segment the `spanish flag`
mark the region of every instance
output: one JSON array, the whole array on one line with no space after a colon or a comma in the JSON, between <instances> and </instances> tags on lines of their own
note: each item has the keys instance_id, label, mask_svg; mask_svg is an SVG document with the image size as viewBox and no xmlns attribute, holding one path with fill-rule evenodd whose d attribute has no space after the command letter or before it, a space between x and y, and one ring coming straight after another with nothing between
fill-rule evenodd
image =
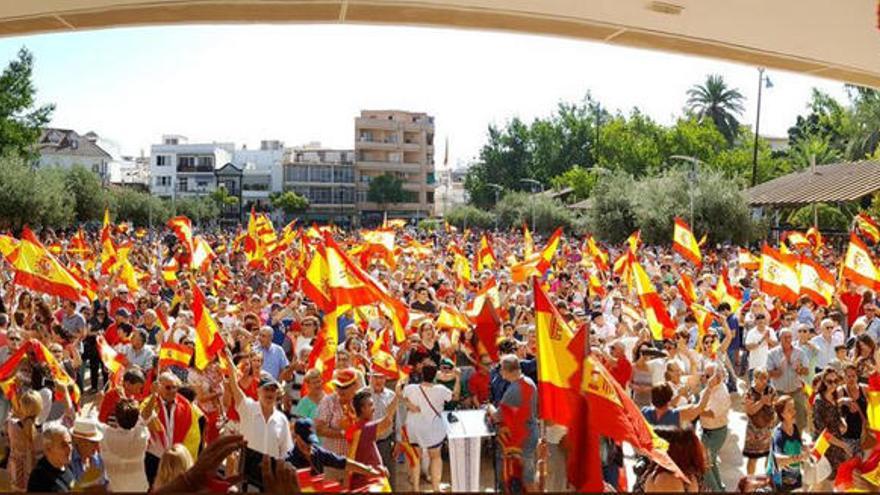
<instances>
[{"instance_id":1,"label":"spanish flag","mask_svg":"<svg viewBox=\"0 0 880 495\"><path fill-rule=\"evenodd\" d=\"M880 372L875 371L868 377L867 398L868 405L867 414L868 427L876 436L880 431Z\"/></svg>"},{"instance_id":2,"label":"spanish flag","mask_svg":"<svg viewBox=\"0 0 880 495\"><path fill-rule=\"evenodd\" d=\"M760 290L766 294L774 296L787 303L797 303L800 287L798 276L797 257L790 255L785 255L765 244L762 248L761 267L759 274Z\"/></svg>"},{"instance_id":3,"label":"spanish flag","mask_svg":"<svg viewBox=\"0 0 880 495\"><path fill-rule=\"evenodd\" d=\"M480 271L493 268L497 262L497 258L496 257L490 241L485 233L483 234L480 240L480 245L475 262L475 267L476 271Z\"/></svg>"},{"instance_id":4,"label":"spanish flag","mask_svg":"<svg viewBox=\"0 0 880 495\"><path fill-rule=\"evenodd\" d=\"M387 229L380 229L376 230L370 230L362 232L363 241L362 250L360 254L362 266L367 266L367 263L372 257L377 256L392 270L396 268L397 261L395 254L395 234L393 230Z\"/></svg>"},{"instance_id":5,"label":"spanish flag","mask_svg":"<svg viewBox=\"0 0 880 495\"><path fill-rule=\"evenodd\" d=\"M198 285L192 279L191 287L193 295L192 308L194 318L195 334L195 367L201 371L209 364L211 360L225 349L225 344L220 334L216 323L213 319L205 305L205 297Z\"/></svg>"},{"instance_id":6,"label":"spanish flag","mask_svg":"<svg viewBox=\"0 0 880 495\"><path fill-rule=\"evenodd\" d=\"M851 233L849 245L844 258L842 274L843 278L851 281L856 284L875 290L880 289L880 275L870 255L867 247L855 233Z\"/></svg>"},{"instance_id":7,"label":"spanish flag","mask_svg":"<svg viewBox=\"0 0 880 495\"><path fill-rule=\"evenodd\" d=\"M524 238L524 257L527 258L533 254L534 250L534 242L531 234L527 226L524 222L523 226Z\"/></svg>"},{"instance_id":8,"label":"spanish flag","mask_svg":"<svg viewBox=\"0 0 880 495\"><path fill-rule=\"evenodd\" d=\"M313 252L302 280L302 292L323 312L330 312L333 308L332 298L329 287L329 267L327 262L326 251L323 244L318 244Z\"/></svg>"},{"instance_id":9,"label":"spanish flag","mask_svg":"<svg viewBox=\"0 0 880 495\"><path fill-rule=\"evenodd\" d=\"M738 251L738 265L742 268L748 270L757 271L760 267L760 263L758 259L746 248L740 247Z\"/></svg>"},{"instance_id":10,"label":"spanish flag","mask_svg":"<svg viewBox=\"0 0 880 495\"><path fill-rule=\"evenodd\" d=\"M574 335L573 331L561 316L540 285L537 278L533 278L535 318L535 332L538 356L538 411L541 418L563 425L568 425L574 420L575 406L573 402L577 397L578 390L571 388L571 376L579 371L579 364L575 357L566 350Z\"/></svg>"},{"instance_id":11,"label":"spanish flag","mask_svg":"<svg viewBox=\"0 0 880 495\"><path fill-rule=\"evenodd\" d=\"M510 267L511 274L511 278L514 283L525 283L531 276L543 276L550 267L553 259L558 249L563 229L559 228L551 236L542 252L534 254L522 262L517 263Z\"/></svg>"},{"instance_id":12,"label":"spanish flag","mask_svg":"<svg viewBox=\"0 0 880 495\"><path fill-rule=\"evenodd\" d=\"M73 380L67 373L48 348L39 341L35 339L31 339L28 343L36 360L46 365L56 385L60 385L73 391L70 397L75 406L79 404L80 390ZM64 397L63 395L56 394L56 398Z\"/></svg>"},{"instance_id":13,"label":"spanish flag","mask_svg":"<svg viewBox=\"0 0 880 495\"><path fill-rule=\"evenodd\" d=\"M641 235L640 230L637 230L631 234L626 241L629 247L630 254L636 255L639 248L641 244Z\"/></svg>"},{"instance_id":14,"label":"spanish flag","mask_svg":"<svg viewBox=\"0 0 880 495\"><path fill-rule=\"evenodd\" d=\"M458 284L460 286L464 285L472 281L472 277L471 266L467 258L462 251L460 247L453 243L450 247L454 257L453 266L453 271L455 272Z\"/></svg>"},{"instance_id":15,"label":"spanish flag","mask_svg":"<svg viewBox=\"0 0 880 495\"><path fill-rule=\"evenodd\" d=\"M107 343L103 336L99 335L96 339L100 358L103 365L107 368L111 375L114 375L125 368L128 364L125 356L119 353L111 346Z\"/></svg>"},{"instance_id":16,"label":"spanish flag","mask_svg":"<svg viewBox=\"0 0 880 495\"><path fill-rule=\"evenodd\" d=\"M832 302L835 290L835 282L834 275L815 261L806 256L802 256L800 261L799 268L800 295L806 295L815 303L820 306L830 306Z\"/></svg>"},{"instance_id":17,"label":"spanish flag","mask_svg":"<svg viewBox=\"0 0 880 495\"><path fill-rule=\"evenodd\" d=\"M84 288L77 280L52 254L47 251L34 234L28 227L24 227L21 234L21 239L15 251L10 254L9 259L15 272L13 284L22 286L51 295L75 301L80 300L84 293Z\"/></svg>"},{"instance_id":18,"label":"spanish flag","mask_svg":"<svg viewBox=\"0 0 880 495\"><path fill-rule=\"evenodd\" d=\"M688 225L683 219L677 217L674 219L673 242L673 249L684 258L698 267L702 265L702 257L698 243Z\"/></svg>"},{"instance_id":19,"label":"spanish flag","mask_svg":"<svg viewBox=\"0 0 880 495\"><path fill-rule=\"evenodd\" d=\"M856 229L869 239L870 239L873 244L880 242L880 225L870 216L864 213L859 213L854 219Z\"/></svg>"},{"instance_id":20,"label":"spanish flag","mask_svg":"<svg viewBox=\"0 0 880 495\"><path fill-rule=\"evenodd\" d=\"M216 255L209 244L207 242L202 236L196 236L193 242L195 244L190 267L192 270L205 271L209 268L211 262L216 259Z\"/></svg>"},{"instance_id":21,"label":"spanish flag","mask_svg":"<svg viewBox=\"0 0 880 495\"><path fill-rule=\"evenodd\" d=\"M162 278L169 286L173 286L177 284L178 280L177 273L179 270L179 264L176 258L171 257L162 265L161 270Z\"/></svg>"},{"instance_id":22,"label":"spanish flag","mask_svg":"<svg viewBox=\"0 0 880 495\"><path fill-rule=\"evenodd\" d=\"M793 248L797 250L810 246L810 242L808 238L803 234L797 231L787 231L782 236L783 241L787 241L789 245Z\"/></svg>"},{"instance_id":23,"label":"spanish flag","mask_svg":"<svg viewBox=\"0 0 880 495\"><path fill-rule=\"evenodd\" d=\"M737 311L742 304L742 293L730 283L727 270L723 268L717 282L716 288L708 293L708 297L712 304L716 307L723 302L727 302L730 306L732 311Z\"/></svg>"},{"instance_id":24,"label":"spanish flag","mask_svg":"<svg viewBox=\"0 0 880 495\"><path fill-rule=\"evenodd\" d=\"M308 367L318 369L321 373L322 379L324 383L324 387L326 391L332 390L332 385L333 373L335 369L336 355L338 344L338 319L342 312L339 308L335 308L324 316L321 329L316 336L314 342L313 347L308 359Z\"/></svg>"},{"instance_id":25,"label":"spanish flag","mask_svg":"<svg viewBox=\"0 0 880 495\"><path fill-rule=\"evenodd\" d=\"M76 255L83 259L91 257L91 250L86 240L84 230L80 228L70 241L67 248L67 252L71 254Z\"/></svg>"},{"instance_id":26,"label":"spanish flag","mask_svg":"<svg viewBox=\"0 0 880 495\"><path fill-rule=\"evenodd\" d=\"M168 220L167 225L175 234L186 250L187 254L192 254L194 250L194 242L191 222L190 219L185 216L178 216Z\"/></svg>"},{"instance_id":27,"label":"spanish flag","mask_svg":"<svg viewBox=\"0 0 880 495\"><path fill-rule=\"evenodd\" d=\"M694 316L697 321L698 343L702 341L703 336L706 335L710 328L712 323L715 319L715 313L705 306L695 303L694 303L689 306L694 315ZM717 349L710 349L713 353ZM718 343L716 340L715 344L717 347Z\"/></svg>"},{"instance_id":28,"label":"spanish flag","mask_svg":"<svg viewBox=\"0 0 880 495\"><path fill-rule=\"evenodd\" d=\"M19 242L18 240L11 236L0 234L0 254L7 259L18 246Z\"/></svg>"},{"instance_id":29,"label":"spanish flag","mask_svg":"<svg viewBox=\"0 0 880 495\"><path fill-rule=\"evenodd\" d=\"M597 245L597 244L591 234L587 239L587 247L589 254L592 259L595 266L604 273L607 273L609 269L609 255Z\"/></svg>"},{"instance_id":30,"label":"spanish flag","mask_svg":"<svg viewBox=\"0 0 880 495\"><path fill-rule=\"evenodd\" d=\"M588 289L590 297L597 297L604 298L606 295L606 290L597 276L595 272L591 271L589 272L588 281L589 285Z\"/></svg>"},{"instance_id":31,"label":"spanish flag","mask_svg":"<svg viewBox=\"0 0 880 495\"><path fill-rule=\"evenodd\" d=\"M697 296L694 284L690 276L682 272L680 278L676 285L681 296L686 305L689 306L693 304L697 301Z\"/></svg>"},{"instance_id":32,"label":"spanish flag","mask_svg":"<svg viewBox=\"0 0 880 495\"><path fill-rule=\"evenodd\" d=\"M187 346L180 344L176 344L167 340L160 345L158 356L159 360L158 363L159 367L177 366L184 369L188 368L194 351Z\"/></svg>"},{"instance_id":33,"label":"spanish flag","mask_svg":"<svg viewBox=\"0 0 880 495\"><path fill-rule=\"evenodd\" d=\"M478 355L484 352L488 354L493 361L498 361L499 357L498 351L497 340L500 333L501 324L500 319L490 298L484 298L481 307L480 311L472 320L475 326L474 331L474 335L476 339Z\"/></svg>"},{"instance_id":34,"label":"spanish flag","mask_svg":"<svg viewBox=\"0 0 880 495\"><path fill-rule=\"evenodd\" d=\"M467 316L454 307L449 305L444 305L441 310L437 319L436 326L441 329L454 329L466 331L470 328L470 322Z\"/></svg>"},{"instance_id":35,"label":"spanish flag","mask_svg":"<svg viewBox=\"0 0 880 495\"><path fill-rule=\"evenodd\" d=\"M109 274L112 267L113 267L117 264L116 251L112 238L112 225L110 222L109 209L105 209L102 229L100 234L102 249L100 257L101 263L101 274Z\"/></svg>"},{"instance_id":36,"label":"spanish flag","mask_svg":"<svg viewBox=\"0 0 880 495\"><path fill-rule=\"evenodd\" d=\"M817 227L813 226L808 229L806 233L806 237L809 241L812 246L814 253L818 253L824 245L823 237L822 237L821 233Z\"/></svg>"},{"instance_id":37,"label":"spanish flag","mask_svg":"<svg viewBox=\"0 0 880 495\"><path fill-rule=\"evenodd\" d=\"M825 454L825 453L831 445L831 441L832 437L831 433L825 429L818 437L814 446L811 452L811 456L815 461L819 461Z\"/></svg>"},{"instance_id":38,"label":"spanish flag","mask_svg":"<svg viewBox=\"0 0 880 495\"><path fill-rule=\"evenodd\" d=\"M631 264L633 272L633 277L636 290L642 308L645 313L649 327L655 340L659 340L668 339L672 337L675 331L676 327L668 313L668 311L650 279L644 269L638 261L633 261Z\"/></svg>"}]
</instances>

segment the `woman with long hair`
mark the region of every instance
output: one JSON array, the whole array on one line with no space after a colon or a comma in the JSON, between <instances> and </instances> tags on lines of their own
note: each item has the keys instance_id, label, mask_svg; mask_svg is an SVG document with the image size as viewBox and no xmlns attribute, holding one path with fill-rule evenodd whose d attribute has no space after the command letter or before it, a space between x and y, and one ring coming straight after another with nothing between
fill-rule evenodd
<instances>
[{"instance_id":1,"label":"woman with long hair","mask_svg":"<svg viewBox=\"0 0 880 495\"><path fill-rule=\"evenodd\" d=\"M796 411L794 400L789 395L783 395L777 399L774 405L775 412L782 422L773 430L771 449L769 462L779 474L775 488L779 491L787 492L801 487L802 483L801 463L807 459L809 454L804 448L800 431L795 423Z\"/></svg>"},{"instance_id":2,"label":"woman with long hair","mask_svg":"<svg viewBox=\"0 0 880 495\"><path fill-rule=\"evenodd\" d=\"M825 454L832 468L831 479L835 477L838 466L855 454L849 444L844 441L841 431L845 431L845 424L838 403L837 387L842 383L836 370L827 369L816 377L819 378L816 389L816 395L813 405L813 435L814 439L827 432L827 438L830 445Z\"/></svg>"},{"instance_id":3,"label":"woman with long hair","mask_svg":"<svg viewBox=\"0 0 880 495\"><path fill-rule=\"evenodd\" d=\"M673 473L653 463L646 474L645 487L645 493L658 492L699 492L703 474L706 470L706 457L703 446L691 426L686 428L665 426L658 426L653 429L657 435L667 441L669 446L667 453L688 480L686 483Z\"/></svg>"}]
</instances>

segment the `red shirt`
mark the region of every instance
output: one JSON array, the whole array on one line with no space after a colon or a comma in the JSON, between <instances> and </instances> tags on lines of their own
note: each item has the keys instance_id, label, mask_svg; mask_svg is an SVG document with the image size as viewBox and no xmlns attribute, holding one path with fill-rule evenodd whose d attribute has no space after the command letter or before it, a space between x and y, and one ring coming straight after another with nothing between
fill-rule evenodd
<instances>
[{"instance_id":1,"label":"red shirt","mask_svg":"<svg viewBox=\"0 0 880 495\"><path fill-rule=\"evenodd\" d=\"M863 314L863 297L859 294L853 291L847 291L840 294L840 300L847 309L847 318L848 328L851 328L855 322L857 318Z\"/></svg>"},{"instance_id":2,"label":"red shirt","mask_svg":"<svg viewBox=\"0 0 880 495\"><path fill-rule=\"evenodd\" d=\"M115 415L115 409L121 398L119 391L115 388L108 391L104 396L99 408L98 420L101 422L106 424L111 415Z\"/></svg>"},{"instance_id":3,"label":"red shirt","mask_svg":"<svg viewBox=\"0 0 880 495\"><path fill-rule=\"evenodd\" d=\"M470 377L468 383L468 390L471 395L475 396L480 404L487 403L489 398L490 373L477 370Z\"/></svg>"},{"instance_id":4,"label":"red shirt","mask_svg":"<svg viewBox=\"0 0 880 495\"><path fill-rule=\"evenodd\" d=\"M622 387L626 387L632 376L632 370L633 372L632 364L624 357L620 357L617 361L616 365L609 370L610 374L615 378Z\"/></svg>"}]
</instances>

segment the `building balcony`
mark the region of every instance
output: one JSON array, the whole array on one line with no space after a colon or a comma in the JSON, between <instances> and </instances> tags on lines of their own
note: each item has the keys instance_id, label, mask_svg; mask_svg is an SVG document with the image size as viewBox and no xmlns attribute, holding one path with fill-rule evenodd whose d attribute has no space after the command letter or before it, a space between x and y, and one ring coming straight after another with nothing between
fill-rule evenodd
<instances>
[{"instance_id":1,"label":"building balcony","mask_svg":"<svg viewBox=\"0 0 880 495\"><path fill-rule=\"evenodd\" d=\"M357 129L369 129L392 130L396 130L399 128L400 122L386 119L375 119L359 117L355 119L355 125Z\"/></svg>"},{"instance_id":2,"label":"building balcony","mask_svg":"<svg viewBox=\"0 0 880 495\"><path fill-rule=\"evenodd\" d=\"M177 165L177 173L207 173L214 174L214 169L213 165L195 165L191 166L185 165Z\"/></svg>"},{"instance_id":3,"label":"building balcony","mask_svg":"<svg viewBox=\"0 0 880 495\"><path fill-rule=\"evenodd\" d=\"M317 181L295 180L285 180L283 184L287 187L302 186L321 186L325 187L340 186L354 187L356 184L353 180L349 182L335 182Z\"/></svg>"},{"instance_id":4,"label":"building balcony","mask_svg":"<svg viewBox=\"0 0 880 495\"><path fill-rule=\"evenodd\" d=\"M364 149L369 150L388 150L392 151L400 149L401 145L399 142L360 139L356 141L355 149L360 150Z\"/></svg>"},{"instance_id":5,"label":"building balcony","mask_svg":"<svg viewBox=\"0 0 880 495\"><path fill-rule=\"evenodd\" d=\"M370 202L358 202L356 205L358 210L381 210L383 206L388 210L402 211L424 211L431 212L434 204L422 203L399 203L389 204L380 206L378 203Z\"/></svg>"},{"instance_id":6,"label":"building balcony","mask_svg":"<svg viewBox=\"0 0 880 495\"><path fill-rule=\"evenodd\" d=\"M358 161L355 167L361 170L383 171L395 171L411 173L421 173L423 169L422 165L417 163L390 162L384 161Z\"/></svg>"}]
</instances>

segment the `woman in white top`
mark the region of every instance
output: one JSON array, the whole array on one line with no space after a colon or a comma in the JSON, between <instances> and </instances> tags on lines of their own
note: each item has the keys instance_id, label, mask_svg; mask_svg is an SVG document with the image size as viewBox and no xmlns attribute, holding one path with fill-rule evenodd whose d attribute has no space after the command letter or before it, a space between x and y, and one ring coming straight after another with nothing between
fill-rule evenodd
<instances>
[{"instance_id":1,"label":"woman in white top","mask_svg":"<svg viewBox=\"0 0 880 495\"><path fill-rule=\"evenodd\" d=\"M460 391L460 380L456 380L454 390L450 391L446 386L434 383L437 368L432 362L422 366L421 373L421 383L407 385L403 391L403 396L408 412L406 419L406 428L414 447L418 446L428 451L430 462L431 483L435 492L440 491L440 482L443 468L440 448L446 436L445 426L441 414L445 403L458 399ZM419 491L420 469L420 463L415 463L410 472L412 491Z\"/></svg>"},{"instance_id":2,"label":"woman in white top","mask_svg":"<svg viewBox=\"0 0 880 495\"><path fill-rule=\"evenodd\" d=\"M104 434L100 448L111 490L115 492L146 492L149 488L144 465L144 460L148 444L149 436L147 422L143 420L136 401L129 398L122 398L117 404L115 412L116 426L101 425Z\"/></svg>"}]
</instances>

